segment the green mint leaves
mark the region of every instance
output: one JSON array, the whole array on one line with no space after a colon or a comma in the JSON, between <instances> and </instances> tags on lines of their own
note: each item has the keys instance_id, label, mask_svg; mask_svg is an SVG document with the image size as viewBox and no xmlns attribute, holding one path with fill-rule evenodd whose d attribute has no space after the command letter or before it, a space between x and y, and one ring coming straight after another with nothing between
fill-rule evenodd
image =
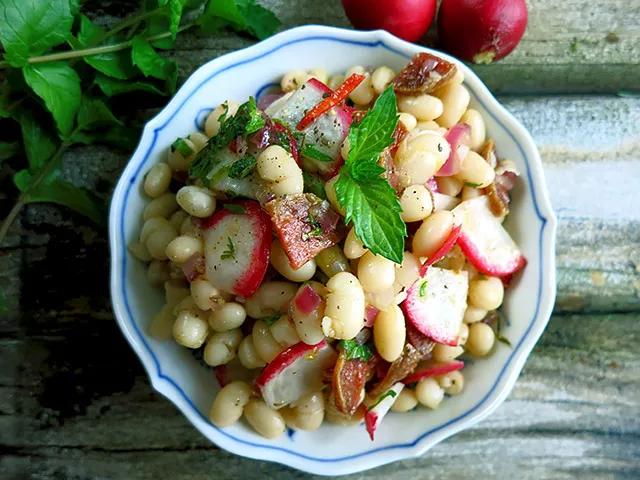
<instances>
[{"instance_id":1,"label":"green mint leaves","mask_svg":"<svg viewBox=\"0 0 640 480\"><path fill-rule=\"evenodd\" d=\"M347 360L361 360L366 362L370 360L373 355L373 352L370 346L366 344L360 344L355 340L352 339L348 340L341 340L338 345L344 350L346 354Z\"/></svg>"},{"instance_id":2,"label":"green mint leaves","mask_svg":"<svg viewBox=\"0 0 640 480\"><path fill-rule=\"evenodd\" d=\"M273 34L280 27L280 22L276 16L270 11L260 5L254 0L209 0L205 8L203 15L198 19L198 23L203 30L210 32L219 29L222 24L226 23L231 25L234 29L244 31L253 35L259 39L263 39Z\"/></svg>"},{"instance_id":3,"label":"green mint leaves","mask_svg":"<svg viewBox=\"0 0 640 480\"><path fill-rule=\"evenodd\" d=\"M401 208L395 192L386 179L381 176L385 170L377 164L379 155L392 143L398 115L395 94L390 86L379 97L373 107L360 123L351 127L348 138L350 146L348 158L340 172L340 176L335 185L336 194L339 202L346 212L345 223L353 222L357 236L372 253L380 255L397 263L402 263L404 247L404 239L407 235L406 226L401 217Z\"/></svg>"}]
</instances>

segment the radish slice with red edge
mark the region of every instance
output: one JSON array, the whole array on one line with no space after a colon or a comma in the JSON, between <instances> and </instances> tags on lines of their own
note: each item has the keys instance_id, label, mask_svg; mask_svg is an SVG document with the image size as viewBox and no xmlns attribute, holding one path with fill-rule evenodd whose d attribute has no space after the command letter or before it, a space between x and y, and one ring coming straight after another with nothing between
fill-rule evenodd
<instances>
[{"instance_id":1,"label":"radish slice with red edge","mask_svg":"<svg viewBox=\"0 0 640 480\"><path fill-rule=\"evenodd\" d=\"M406 319L420 332L434 342L454 346L458 344L458 335L467 304L468 283L468 273L464 271L452 271L431 266L427 269L426 274L416 281L407 292L407 297L402 304Z\"/></svg>"},{"instance_id":2,"label":"radish slice with red edge","mask_svg":"<svg viewBox=\"0 0 640 480\"><path fill-rule=\"evenodd\" d=\"M463 202L452 211L456 222L462 225L460 236L458 240L458 244L468 260L480 273L491 276L500 277L510 276L523 268L527 262L520 250L509 234L504 228L499 219L491 212L489 200L486 196L481 196Z\"/></svg>"},{"instance_id":3,"label":"radish slice with red edge","mask_svg":"<svg viewBox=\"0 0 640 480\"><path fill-rule=\"evenodd\" d=\"M457 224L452 230L447 238L441 247L433 254L429 257L421 267L419 272L421 277L425 275L428 267L439 261L443 259L446 255L455 245L460 235L461 230L461 226Z\"/></svg>"},{"instance_id":4,"label":"radish slice with red edge","mask_svg":"<svg viewBox=\"0 0 640 480\"><path fill-rule=\"evenodd\" d=\"M370 409L368 409L365 415L365 423L366 429L370 437L371 441L374 441L375 430L378 428L383 418L388 412L405 385L401 382L397 382L381 396L379 401Z\"/></svg>"},{"instance_id":5,"label":"radish slice with red edge","mask_svg":"<svg viewBox=\"0 0 640 480\"><path fill-rule=\"evenodd\" d=\"M249 297L257 290L263 279L268 266L271 240L271 222L269 216L262 210L257 202L250 200L231 202L245 213L234 213L227 209L220 209L202 223L205 251L206 274L210 283L224 291L245 297Z\"/></svg>"},{"instance_id":6,"label":"radish slice with red edge","mask_svg":"<svg viewBox=\"0 0 640 480\"><path fill-rule=\"evenodd\" d=\"M254 383L261 393L264 400L271 408L280 408L290 404L309 392L318 391L322 388L323 371L335 363L336 353L326 340L314 345L309 345L303 342L293 345L276 356L263 370Z\"/></svg>"},{"instance_id":7,"label":"radish slice with red edge","mask_svg":"<svg viewBox=\"0 0 640 480\"><path fill-rule=\"evenodd\" d=\"M352 74L339 87L320 102L308 111L296 126L297 130L301 131L305 129L314 122L317 118L325 113L345 100L353 90L355 90L366 77L360 74Z\"/></svg>"},{"instance_id":8,"label":"radish slice with red edge","mask_svg":"<svg viewBox=\"0 0 640 480\"><path fill-rule=\"evenodd\" d=\"M425 368L410 375L403 380L403 383L407 385L417 382L425 378L437 376L460 370L464 367L464 362L460 360L454 360L449 362L444 363L432 364Z\"/></svg>"},{"instance_id":9,"label":"radish slice with red edge","mask_svg":"<svg viewBox=\"0 0 640 480\"><path fill-rule=\"evenodd\" d=\"M365 322L364 326L369 328L373 327L376 318L380 310L372 305L367 305L365 309Z\"/></svg>"},{"instance_id":10,"label":"radish slice with red edge","mask_svg":"<svg viewBox=\"0 0 640 480\"><path fill-rule=\"evenodd\" d=\"M445 135L445 139L447 140L451 147L450 155L445 163L435 175L443 177L450 176L459 173L464 159L470 149L469 145L471 129L466 123L459 123L450 128Z\"/></svg>"},{"instance_id":11,"label":"radish slice with red edge","mask_svg":"<svg viewBox=\"0 0 640 480\"><path fill-rule=\"evenodd\" d=\"M294 299L295 305L298 310L303 314L307 315L317 309L320 304L322 300L319 294L309 285L304 285L297 293Z\"/></svg>"}]
</instances>

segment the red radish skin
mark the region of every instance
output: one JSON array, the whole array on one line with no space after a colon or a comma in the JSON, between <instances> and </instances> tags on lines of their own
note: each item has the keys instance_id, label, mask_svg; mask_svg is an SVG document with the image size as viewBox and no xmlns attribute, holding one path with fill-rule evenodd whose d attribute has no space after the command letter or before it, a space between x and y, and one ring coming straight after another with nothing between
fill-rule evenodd
<instances>
[{"instance_id":1,"label":"red radish skin","mask_svg":"<svg viewBox=\"0 0 640 480\"><path fill-rule=\"evenodd\" d=\"M369 328L373 327L376 318L379 312L379 309L371 305L367 305L365 309L365 324L364 326Z\"/></svg>"},{"instance_id":2,"label":"red radish skin","mask_svg":"<svg viewBox=\"0 0 640 480\"><path fill-rule=\"evenodd\" d=\"M422 38L432 24L436 10L436 0L342 0L345 13L355 28L366 30L383 29L408 41L414 42Z\"/></svg>"},{"instance_id":3,"label":"red radish skin","mask_svg":"<svg viewBox=\"0 0 640 480\"><path fill-rule=\"evenodd\" d=\"M206 272L209 281L215 286L231 293L245 297L251 296L257 289L263 280L269 264L269 258L271 239L271 220L256 201L245 200L232 203L244 209L244 213L240 214L234 213L226 209L219 210L201 224L204 231ZM235 252L233 258L222 259L223 254L228 248L228 240L234 245Z\"/></svg>"},{"instance_id":4,"label":"red radish skin","mask_svg":"<svg viewBox=\"0 0 640 480\"><path fill-rule=\"evenodd\" d=\"M438 31L439 39L445 50L460 58L480 64L486 64L502 59L507 55L518 45L526 30L528 16L525 0L442 0L438 16Z\"/></svg>"},{"instance_id":5,"label":"red radish skin","mask_svg":"<svg viewBox=\"0 0 640 480\"><path fill-rule=\"evenodd\" d=\"M404 388L404 384L401 382L396 382L385 394L392 392L394 393L387 396L381 400L375 406L370 409L368 409L365 415L365 426L371 440L374 441L375 432L380 424L383 418L388 412L398 396Z\"/></svg>"},{"instance_id":6,"label":"red radish skin","mask_svg":"<svg viewBox=\"0 0 640 480\"><path fill-rule=\"evenodd\" d=\"M460 370L464 367L464 362L460 360L453 360L453 361L445 363L431 365L405 378L402 382L407 385L418 382L424 378L433 377Z\"/></svg>"},{"instance_id":7,"label":"red radish skin","mask_svg":"<svg viewBox=\"0 0 640 480\"><path fill-rule=\"evenodd\" d=\"M436 174L438 176L451 176L457 174L460 170L462 165L462 161L469 151L470 136L471 128L466 123L460 123L455 125L445 134L445 138L451 146L451 152L446 162Z\"/></svg>"},{"instance_id":8,"label":"red radish skin","mask_svg":"<svg viewBox=\"0 0 640 480\"><path fill-rule=\"evenodd\" d=\"M454 227L449 235L443 244L433 255L429 257L421 267L419 272L421 277L425 275L428 267L439 261L443 259L450 250L454 247L457 242L460 235L461 230L461 226L459 225Z\"/></svg>"},{"instance_id":9,"label":"red radish skin","mask_svg":"<svg viewBox=\"0 0 640 480\"><path fill-rule=\"evenodd\" d=\"M322 300L319 294L309 285L305 285L296 295L294 299L296 307L301 313L305 314L309 314L318 308Z\"/></svg>"}]
</instances>

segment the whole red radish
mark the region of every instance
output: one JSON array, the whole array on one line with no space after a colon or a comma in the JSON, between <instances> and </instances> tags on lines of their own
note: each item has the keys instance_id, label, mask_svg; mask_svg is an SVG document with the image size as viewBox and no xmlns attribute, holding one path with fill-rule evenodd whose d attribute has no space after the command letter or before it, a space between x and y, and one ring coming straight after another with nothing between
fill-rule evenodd
<instances>
[{"instance_id":1,"label":"whole red radish","mask_svg":"<svg viewBox=\"0 0 640 480\"><path fill-rule=\"evenodd\" d=\"M345 13L355 28L367 30L376 29L383 29L399 37L409 41L417 41L427 32L433 21L436 10L436 0L342 0Z\"/></svg>"},{"instance_id":2,"label":"whole red radish","mask_svg":"<svg viewBox=\"0 0 640 480\"><path fill-rule=\"evenodd\" d=\"M517 46L525 32L527 21L527 9L525 0L443 0L438 15L438 31L439 39L445 50L458 57L476 63L483 63L487 64L501 59L507 55Z\"/></svg>"}]
</instances>

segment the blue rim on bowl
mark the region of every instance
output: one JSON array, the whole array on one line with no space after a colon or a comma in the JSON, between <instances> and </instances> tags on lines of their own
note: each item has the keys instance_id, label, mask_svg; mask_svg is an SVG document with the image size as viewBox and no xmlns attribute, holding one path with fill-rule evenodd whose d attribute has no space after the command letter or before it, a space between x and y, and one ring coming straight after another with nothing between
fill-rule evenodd
<instances>
[{"instance_id":1,"label":"blue rim on bowl","mask_svg":"<svg viewBox=\"0 0 640 480\"><path fill-rule=\"evenodd\" d=\"M416 52L429 50L400 40L384 31L361 32L321 26L305 26L286 31L256 45L218 58L201 67L189 78L163 111L146 124L140 143L116 187L111 204L109 229L112 267L111 276L111 295L116 318L125 336L140 358L155 389L170 399L205 436L222 448L244 456L278 462L309 472L326 475L347 474L421 454L437 443L489 415L509 394L528 356L548 321L555 298L555 242L556 220L547 194L539 155L529 134L496 100L473 72L462 64L466 85L476 99L513 140L525 161L526 186L531 193L536 214L540 222L537 245L541 261L537 266L537 304L525 332L513 348L490 390L469 409L444 423L428 429L411 441L377 447L373 443L368 450L355 454L329 458L285 448L265 440L248 439L212 425L171 375L165 373L146 336L131 309L131 301L126 279L131 262L126 250L125 221L131 194L149 165L148 160L154 149L159 132L179 113L182 106L205 83L223 72L268 56L289 45L319 40L372 48L382 48L408 59ZM435 52L439 55L454 61L450 56Z\"/></svg>"}]
</instances>

